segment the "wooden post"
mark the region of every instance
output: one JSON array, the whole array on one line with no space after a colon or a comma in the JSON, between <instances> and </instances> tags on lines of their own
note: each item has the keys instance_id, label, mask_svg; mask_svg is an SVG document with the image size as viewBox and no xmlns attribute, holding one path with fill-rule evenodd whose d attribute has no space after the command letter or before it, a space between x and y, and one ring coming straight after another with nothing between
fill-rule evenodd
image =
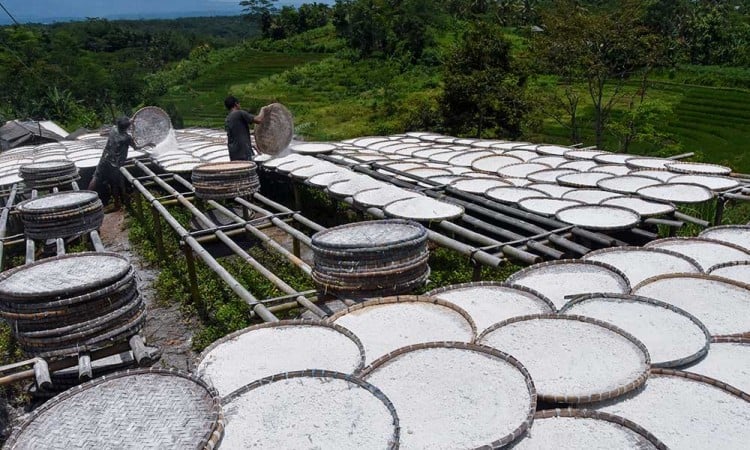
<instances>
[{"instance_id":1,"label":"wooden post","mask_svg":"<svg viewBox=\"0 0 750 450\"><path fill-rule=\"evenodd\" d=\"M49 370L49 367L46 361L40 358L35 362L33 370L37 385L41 390L46 390L52 388L52 383Z\"/></svg>"},{"instance_id":2,"label":"wooden post","mask_svg":"<svg viewBox=\"0 0 750 450\"><path fill-rule=\"evenodd\" d=\"M87 381L93 379L93 372L90 355L87 353L79 354L78 370L79 376L79 381Z\"/></svg>"},{"instance_id":3,"label":"wooden post","mask_svg":"<svg viewBox=\"0 0 750 450\"><path fill-rule=\"evenodd\" d=\"M151 208L152 217L153 223L153 233L155 238L157 250L157 254L160 260L163 261L166 259L163 240L163 236L160 215L156 208Z\"/></svg>"},{"instance_id":4,"label":"wooden post","mask_svg":"<svg viewBox=\"0 0 750 450\"><path fill-rule=\"evenodd\" d=\"M183 245L183 251L185 255L188 271L191 299L196 307L201 317L207 317L207 312L201 298L198 285L194 254L191 248L187 245Z\"/></svg>"},{"instance_id":5,"label":"wooden post","mask_svg":"<svg viewBox=\"0 0 750 450\"><path fill-rule=\"evenodd\" d=\"M129 339L129 343L131 350L136 361L139 367L143 367L151 365L153 362L153 360L147 351L144 343L140 335L135 335Z\"/></svg>"}]
</instances>

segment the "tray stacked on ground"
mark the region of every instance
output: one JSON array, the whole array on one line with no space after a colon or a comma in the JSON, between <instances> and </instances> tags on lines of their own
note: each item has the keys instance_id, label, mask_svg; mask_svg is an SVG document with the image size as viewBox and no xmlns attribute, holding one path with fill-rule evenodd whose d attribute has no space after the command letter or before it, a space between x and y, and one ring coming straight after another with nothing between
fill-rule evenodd
<instances>
[{"instance_id":1,"label":"tray stacked on ground","mask_svg":"<svg viewBox=\"0 0 750 450\"><path fill-rule=\"evenodd\" d=\"M55 161L50 161L31 163L20 166L19 173L25 184L28 189L49 189L65 185L77 180L80 178L75 163L67 159L62 159Z\"/></svg>"},{"instance_id":2,"label":"tray stacked on ground","mask_svg":"<svg viewBox=\"0 0 750 450\"><path fill-rule=\"evenodd\" d=\"M28 354L46 357L62 356L95 350L128 339L140 330L145 320L145 306L138 292L133 268L126 258L114 253L101 253L87 252L49 258L5 272L0 277L0 316L8 321L21 349Z\"/></svg>"},{"instance_id":3,"label":"tray stacked on ground","mask_svg":"<svg viewBox=\"0 0 750 450\"><path fill-rule=\"evenodd\" d=\"M103 206L97 193L92 191L70 191L68 192L55 193L42 197L25 201L17 204L24 226L24 232L27 237L34 239L52 239L78 235L98 229L101 225L103 220Z\"/></svg>"},{"instance_id":4,"label":"tray stacked on ground","mask_svg":"<svg viewBox=\"0 0 750 450\"><path fill-rule=\"evenodd\" d=\"M312 237L312 247L314 254L313 278L321 293L350 298L362 298L394 295L407 293L424 284L430 273L428 264L427 233L424 227L414 222L397 219L347 224L317 233Z\"/></svg>"},{"instance_id":5,"label":"tray stacked on ground","mask_svg":"<svg viewBox=\"0 0 750 450\"><path fill-rule=\"evenodd\" d=\"M200 198L218 200L250 195L258 191L260 184L257 172L257 166L254 162L246 161L235 161L231 162L223 162L202 164L194 168L192 172L192 181L196 194Z\"/></svg>"}]
</instances>

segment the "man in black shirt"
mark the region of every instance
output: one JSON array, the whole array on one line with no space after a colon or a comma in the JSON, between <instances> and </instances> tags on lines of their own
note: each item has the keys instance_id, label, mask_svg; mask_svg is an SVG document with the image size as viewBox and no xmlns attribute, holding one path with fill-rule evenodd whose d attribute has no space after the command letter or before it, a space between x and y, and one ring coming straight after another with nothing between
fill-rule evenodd
<instances>
[{"instance_id":1,"label":"man in black shirt","mask_svg":"<svg viewBox=\"0 0 750 450\"><path fill-rule=\"evenodd\" d=\"M116 122L116 126L110 130L107 142L88 189L97 191L105 204L109 196L107 192L109 187L115 203L114 210L119 210L122 203L127 205L128 199L124 178L119 170L127 158L129 146L137 150L147 147L153 147L154 143L148 143L143 146L137 146L133 138L126 132L132 123L128 117L120 117Z\"/></svg>"},{"instance_id":2,"label":"man in black shirt","mask_svg":"<svg viewBox=\"0 0 750 450\"><path fill-rule=\"evenodd\" d=\"M225 106L229 111L225 121L225 129L227 133L229 157L231 161L238 160L251 160L253 153L249 131L250 124L255 123L261 123L263 116L263 112L262 108L259 115L253 115L240 108L239 100L233 96L228 96L225 100Z\"/></svg>"}]
</instances>

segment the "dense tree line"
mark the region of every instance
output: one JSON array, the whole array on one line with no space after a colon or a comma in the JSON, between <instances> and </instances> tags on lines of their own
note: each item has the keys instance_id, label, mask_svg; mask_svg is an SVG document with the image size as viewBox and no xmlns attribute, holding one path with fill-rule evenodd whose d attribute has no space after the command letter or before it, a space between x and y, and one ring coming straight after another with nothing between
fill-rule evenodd
<instances>
[{"instance_id":1,"label":"dense tree line","mask_svg":"<svg viewBox=\"0 0 750 450\"><path fill-rule=\"evenodd\" d=\"M111 121L113 116L129 111L144 100L147 76L206 48L214 48L236 43L238 39L252 36L256 33L251 25L237 17L218 17L214 18L144 21L113 21L98 19L48 25L26 25L0 27L0 120L14 118L40 118L57 120L70 128L81 126L95 126L104 121Z\"/></svg>"}]
</instances>

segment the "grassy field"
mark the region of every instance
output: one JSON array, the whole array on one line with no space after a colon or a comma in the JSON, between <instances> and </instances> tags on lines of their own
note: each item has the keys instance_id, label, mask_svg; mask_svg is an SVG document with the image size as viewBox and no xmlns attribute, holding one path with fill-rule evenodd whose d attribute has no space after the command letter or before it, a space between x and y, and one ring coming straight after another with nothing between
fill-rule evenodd
<instances>
[{"instance_id":1,"label":"grassy field","mask_svg":"<svg viewBox=\"0 0 750 450\"><path fill-rule=\"evenodd\" d=\"M213 66L190 83L171 88L169 93L160 99L159 105L175 111L182 116L185 126L223 127L226 112L222 102L229 93L237 94L243 86L261 79L283 72L296 66L320 59L325 55L310 53L298 54L249 51L226 64ZM254 110L263 104L258 105L240 98L244 109Z\"/></svg>"}]
</instances>

